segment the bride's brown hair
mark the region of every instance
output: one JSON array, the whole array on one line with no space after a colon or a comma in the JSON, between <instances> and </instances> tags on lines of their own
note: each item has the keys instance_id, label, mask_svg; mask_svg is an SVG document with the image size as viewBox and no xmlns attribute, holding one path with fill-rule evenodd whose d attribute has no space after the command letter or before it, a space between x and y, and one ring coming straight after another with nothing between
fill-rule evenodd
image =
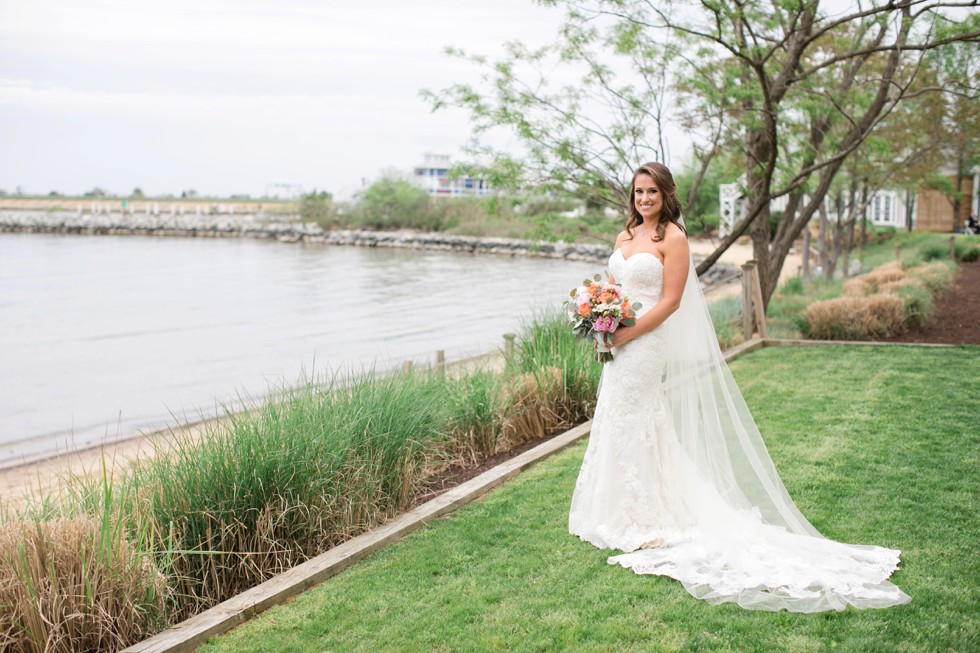
<instances>
[{"instance_id":1,"label":"bride's brown hair","mask_svg":"<svg viewBox=\"0 0 980 653\"><path fill-rule=\"evenodd\" d=\"M658 242L663 241L668 221L672 222L686 233L684 226L680 223L682 212L682 206L676 195L676 185L669 169L663 164L656 162L647 162L638 167L633 174L629 189L629 215L625 229L629 234L629 239L633 238L635 228L645 221L635 207L635 185L637 177L643 173L653 178L662 197L662 207L653 241Z\"/></svg>"}]
</instances>

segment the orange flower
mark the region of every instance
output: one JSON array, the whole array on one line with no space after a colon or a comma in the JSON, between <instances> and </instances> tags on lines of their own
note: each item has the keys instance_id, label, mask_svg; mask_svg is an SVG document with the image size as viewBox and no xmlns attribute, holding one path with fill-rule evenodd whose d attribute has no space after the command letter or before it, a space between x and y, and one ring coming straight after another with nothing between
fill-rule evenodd
<instances>
[{"instance_id":1,"label":"orange flower","mask_svg":"<svg viewBox=\"0 0 980 653\"><path fill-rule=\"evenodd\" d=\"M577 310L578 314L584 317L588 316L591 311L591 308L589 304L580 304Z\"/></svg>"}]
</instances>

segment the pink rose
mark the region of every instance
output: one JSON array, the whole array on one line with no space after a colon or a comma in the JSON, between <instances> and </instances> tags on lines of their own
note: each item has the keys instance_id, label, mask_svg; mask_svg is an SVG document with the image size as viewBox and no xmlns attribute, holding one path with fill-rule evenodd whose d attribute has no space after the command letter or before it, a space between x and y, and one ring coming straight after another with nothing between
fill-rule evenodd
<instances>
[{"instance_id":1,"label":"pink rose","mask_svg":"<svg viewBox=\"0 0 980 653\"><path fill-rule=\"evenodd\" d=\"M575 302L577 306L581 306L582 304L586 304L590 303L591 299L591 295L587 293L582 293L575 297Z\"/></svg>"},{"instance_id":2,"label":"pink rose","mask_svg":"<svg viewBox=\"0 0 980 653\"><path fill-rule=\"evenodd\" d=\"M595 331L606 333L611 333L615 332L618 326L618 321L612 316L607 315L599 317L596 321L593 327Z\"/></svg>"}]
</instances>

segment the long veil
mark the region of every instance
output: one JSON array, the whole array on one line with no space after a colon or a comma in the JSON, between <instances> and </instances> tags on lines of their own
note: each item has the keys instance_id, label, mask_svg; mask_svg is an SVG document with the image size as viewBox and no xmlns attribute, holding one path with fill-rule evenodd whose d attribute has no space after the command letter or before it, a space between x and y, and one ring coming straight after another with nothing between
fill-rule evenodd
<instances>
[{"instance_id":1,"label":"long veil","mask_svg":"<svg viewBox=\"0 0 980 653\"><path fill-rule=\"evenodd\" d=\"M778 475L759 431L724 358L712 322L692 260L680 307L665 322L668 360L664 383L677 437L702 474L718 491L729 505L737 509L758 508L765 523L784 527L792 533L821 536L795 506Z\"/></svg>"},{"instance_id":2,"label":"long veil","mask_svg":"<svg viewBox=\"0 0 980 653\"><path fill-rule=\"evenodd\" d=\"M835 542L822 536L798 510L778 475L760 433L723 356L694 267L693 257L680 306L664 323L667 362L662 382L677 439L693 465L691 475L698 479L690 486L692 495L719 496L729 508L719 508L720 502L700 515L696 541L674 547L632 551L608 560L638 572L668 575L679 579L691 594L712 603L732 601L751 609L809 612L844 609L848 604L861 608L882 608L907 602L912 599L887 580L898 565L900 551L876 546Z\"/></svg>"}]
</instances>

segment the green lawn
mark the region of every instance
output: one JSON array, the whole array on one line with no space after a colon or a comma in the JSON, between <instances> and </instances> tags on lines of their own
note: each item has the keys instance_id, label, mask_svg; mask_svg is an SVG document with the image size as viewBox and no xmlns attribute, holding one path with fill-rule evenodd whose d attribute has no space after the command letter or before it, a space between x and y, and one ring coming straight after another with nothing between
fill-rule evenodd
<instances>
[{"instance_id":1,"label":"green lawn","mask_svg":"<svg viewBox=\"0 0 980 653\"><path fill-rule=\"evenodd\" d=\"M567 535L567 507L586 443L581 443L540 464L489 495L199 649L201 653L256 651L564 651L980 651L980 560L978 556L978 439L980 348L842 347L765 348L735 362L733 369L791 495L816 527L829 537L853 543L870 543L903 549L902 566L892 579L913 598L911 603L892 609L806 615L746 611L732 605L712 606L691 597L677 581L637 574L605 563L608 554Z\"/></svg>"}]
</instances>

